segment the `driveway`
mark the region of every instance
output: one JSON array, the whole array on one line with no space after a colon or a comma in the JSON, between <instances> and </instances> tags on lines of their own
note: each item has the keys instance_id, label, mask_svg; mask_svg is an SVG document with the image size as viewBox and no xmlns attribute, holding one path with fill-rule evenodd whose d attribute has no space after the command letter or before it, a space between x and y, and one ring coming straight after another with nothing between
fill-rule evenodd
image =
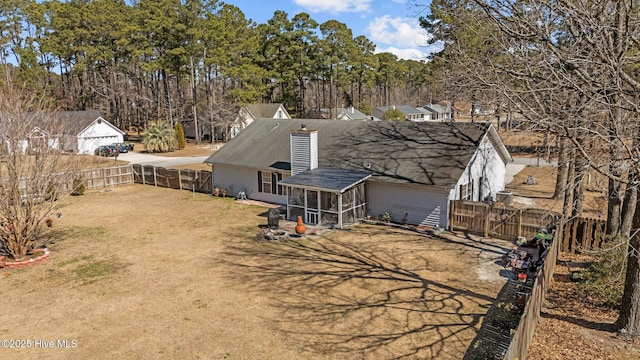
<instances>
[{"instance_id":1,"label":"driveway","mask_svg":"<svg viewBox=\"0 0 640 360\"><path fill-rule=\"evenodd\" d=\"M506 164L505 185L509 184L513 179L513 177L521 171L527 166L539 166L543 167L550 166L557 166L557 160L553 160L549 162L542 158L538 159L537 157L513 157L513 162Z\"/></svg>"},{"instance_id":2,"label":"driveway","mask_svg":"<svg viewBox=\"0 0 640 360\"><path fill-rule=\"evenodd\" d=\"M118 156L118 160L128 161L132 164L149 165L160 167L168 167L202 163L210 156L182 157L166 157L148 154L129 152L127 153L122 153Z\"/></svg>"}]
</instances>

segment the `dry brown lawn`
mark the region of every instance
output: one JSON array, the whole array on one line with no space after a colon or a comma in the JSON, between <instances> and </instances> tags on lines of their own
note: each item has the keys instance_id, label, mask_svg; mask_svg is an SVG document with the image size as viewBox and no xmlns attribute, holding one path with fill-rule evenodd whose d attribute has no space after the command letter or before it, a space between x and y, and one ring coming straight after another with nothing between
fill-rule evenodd
<instances>
[{"instance_id":1,"label":"dry brown lawn","mask_svg":"<svg viewBox=\"0 0 640 360\"><path fill-rule=\"evenodd\" d=\"M184 149L176 150L171 152L163 153L153 153L153 155L168 157L178 157L199 156L210 155L214 153L216 149L216 146L206 142L203 142L199 144L196 144L192 142L187 142ZM142 142L132 141L134 145L134 152L141 153L145 153L146 151Z\"/></svg>"},{"instance_id":2,"label":"dry brown lawn","mask_svg":"<svg viewBox=\"0 0 640 360\"><path fill-rule=\"evenodd\" d=\"M504 250L505 242L480 242L453 236L438 238L386 227L359 225L347 230L285 242L259 242L252 239L266 222L265 208L236 203L232 200L142 185L131 185L59 200L59 210L63 214L43 236L56 240L49 247L53 256L43 264L20 270L0 269L1 317L0 339L31 340L31 349L0 349L2 359L323 359L460 359L473 339L484 316L504 282L495 263ZM55 341L64 339L77 341L75 348L34 348L36 341Z\"/></svg>"},{"instance_id":3,"label":"dry brown lawn","mask_svg":"<svg viewBox=\"0 0 640 360\"><path fill-rule=\"evenodd\" d=\"M519 173L515 175L511 183L506 186L506 190L512 192L517 196L522 198L515 200L516 206L541 208L562 213L563 201L551 199L554 192L557 171L557 167L539 167L539 168L528 166ZM583 216L594 218L606 218L606 191L607 183L604 177L591 170L589 181L585 181L585 190L584 195L585 199ZM535 185L527 185L527 178L532 175L535 179Z\"/></svg>"}]
</instances>

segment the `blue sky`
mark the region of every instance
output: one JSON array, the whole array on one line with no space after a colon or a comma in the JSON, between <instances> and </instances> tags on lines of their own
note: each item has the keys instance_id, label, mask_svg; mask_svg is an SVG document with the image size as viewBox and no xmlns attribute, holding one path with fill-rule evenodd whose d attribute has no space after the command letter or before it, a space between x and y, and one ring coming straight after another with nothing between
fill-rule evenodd
<instances>
[{"instance_id":1,"label":"blue sky","mask_svg":"<svg viewBox=\"0 0 640 360\"><path fill-rule=\"evenodd\" d=\"M353 32L354 37L363 35L376 44L376 52L390 52L403 59L424 60L429 52L426 33L419 25L418 19L428 7L430 0L416 1L410 0L265 0L226 0L225 2L239 7L246 16L258 23L264 23L271 18L276 10L282 10L288 13L290 19L299 12L308 12L312 18L320 24L329 20L334 19L347 25ZM425 6L415 7L416 2Z\"/></svg>"}]
</instances>

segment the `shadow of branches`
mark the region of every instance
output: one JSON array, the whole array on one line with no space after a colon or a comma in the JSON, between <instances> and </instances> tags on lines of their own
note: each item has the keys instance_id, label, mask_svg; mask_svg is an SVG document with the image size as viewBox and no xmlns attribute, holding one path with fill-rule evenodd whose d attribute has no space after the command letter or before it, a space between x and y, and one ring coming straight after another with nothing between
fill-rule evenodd
<instances>
[{"instance_id":1,"label":"shadow of branches","mask_svg":"<svg viewBox=\"0 0 640 360\"><path fill-rule=\"evenodd\" d=\"M226 268L233 286L242 286L269 298L278 315L274 321L276 329L283 332L303 351L331 357L400 359L417 358L459 359L475 335L482 318L493 301L493 290L488 290L478 283L473 266L467 266L485 250L469 248L465 245L432 237L400 231L379 230L372 227L358 227L356 231L336 232L326 237L309 237L296 241L270 242L238 242L228 244L225 252L216 261Z\"/></svg>"}]
</instances>

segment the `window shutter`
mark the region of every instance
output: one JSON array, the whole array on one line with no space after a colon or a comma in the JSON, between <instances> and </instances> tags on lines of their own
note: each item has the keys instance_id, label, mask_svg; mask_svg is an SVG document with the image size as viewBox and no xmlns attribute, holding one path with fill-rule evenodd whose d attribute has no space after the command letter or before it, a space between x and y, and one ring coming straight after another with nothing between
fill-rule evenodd
<instances>
[{"instance_id":1,"label":"window shutter","mask_svg":"<svg viewBox=\"0 0 640 360\"><path fill-rule=\"evenodd\" d=\"M262 172L260 171L258 171L258 192L263 192L262 174Z\"/></svg>"},{"instance_id":2,"label":"window shutter","mask_svg":"<svg viewBox=\"0 0 640 360\"><path fill-rule=\"evenodd\" d=\"M277 177L275 172L272 172L271 175L271 184L272 194L278 194L277 189Z\"/></svg>"}]
</instances>

